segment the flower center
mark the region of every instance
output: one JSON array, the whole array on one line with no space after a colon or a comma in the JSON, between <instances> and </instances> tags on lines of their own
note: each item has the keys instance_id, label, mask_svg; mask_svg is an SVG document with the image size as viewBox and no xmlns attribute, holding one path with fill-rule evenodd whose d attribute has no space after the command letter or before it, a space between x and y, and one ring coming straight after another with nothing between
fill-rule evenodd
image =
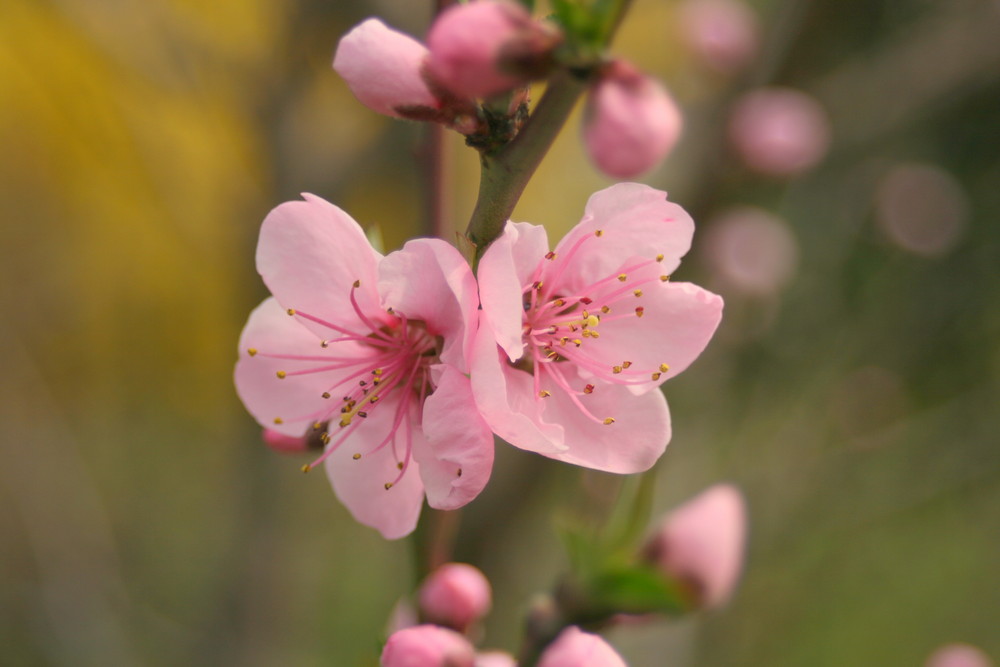
<instances>
[{"instance_id":1,"label":"flower center","mask_svg":"<svg viewBox=\"0 0 1000 667\"><path fill-rule=\"evenodd\" d=\"M603 237L603 232L599 230L580 238L562 258L553 252L547 253L529 281L522 286L523 314L523 337L530 351L517 365L533 374L536 401L552 396L549 388L557 388L565 392L577 408L588 418L597 423L608 425L615 423L614 417L597 417L587 408L581 398L595 392L600 381L624 385L639 385L658 380L670 368L665 362L651 368L640 368L627 358L610 364L601 352L608 341L600 342L602 324L632 318L642 318L646 310L643 287L667 282L669 277L651 269L664 259L662 253L651 259L635 258L611 275L601 276L579 289L572 289L560 279L582 247ZM592 380L581 387L574 387L563 369L567 363L574 365Z\"/></svg>"},{"instance_id":2,"label":"flower center","mask_svg":"<svg viewBox=\"0 0 1000 667\"><path fill-rule=\"evenodd\" d=\"M386 490L397 484L406 472L412 457L413 408L422 404L430 390L429 367L438 360L439 342L422 321L407 319L405 315L389 309L370 318L359 309L355 293L361 281L354 281L349 300L364 329L359 332L291 307L287 315L309 321L329 330L337 336L318 342L322 352L315 355L288 355L253 349L248 350L249 355L293 361L296 369L276 371L277 379L288 380L300 376L326 373L333 377L332 383L320 394L330 405L310 413L295 417L290 421L312 421L312 436L317 435L326 448L323 454L301 469L307 472L322 462L342 445L362 423L385 405L395 403L388 435L365 454L370 455L391 445L399 472L394 479L385 483ZM354 343L351 350L338 351L338 345ZM287 419L275 416L274 424L283 424ZM355 452L352 459L361 460L363 453Z\"/></svg>"}]
</instances>

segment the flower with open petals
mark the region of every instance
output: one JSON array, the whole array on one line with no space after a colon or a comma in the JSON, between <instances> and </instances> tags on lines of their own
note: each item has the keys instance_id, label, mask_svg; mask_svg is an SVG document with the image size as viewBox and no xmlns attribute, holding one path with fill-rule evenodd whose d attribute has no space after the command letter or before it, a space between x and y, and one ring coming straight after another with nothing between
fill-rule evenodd
<instances>
[{"instance_id":1,"label":"flower with open petals","mask_svg":"<svg viewBox=\"0 0 1000 667\"><path fill-rule=\"evenodd\" d=\"M649 468L661 455L670 437L670 415L659 385L688 367L706 346L721 318L722 298L692 284L670 282L669 275L690 247L694 222L681 207L667 201L665 193L639 184L623 183L598 192L590 198L582 221L550 252L544 227L523 223L508 223L503 234L483 253L478 276L483 312L472 363L472 387L482 415L495 433L517 447L577 465L616 473L635 473Z\"/></svg>"},{"instance_id":2,"label":"flower with open petals","mask_svg":"<svg viewBox=\"0 0 1000 667\"><path fill-rule=\"evenodd\" d=\"M309 434L325 444L324 453L305 470L323 461L336 494L359 522L374 527L389 539L405 536L414 529L425 494L431 507L451 510L472 500L486 484L492 465L492 434L477 413L466 372L478 315L475 279L467 263L454 248L440 240L417 239L384 257L371 247L357 223L341 209L317 197L305 194L305 201L288 202L274 209L263 222L257 252L257 269L273 295L253 311L242 334L235 378L238 394L256 421L277 433L297 437Z\"/></svg>"}]
</instances>

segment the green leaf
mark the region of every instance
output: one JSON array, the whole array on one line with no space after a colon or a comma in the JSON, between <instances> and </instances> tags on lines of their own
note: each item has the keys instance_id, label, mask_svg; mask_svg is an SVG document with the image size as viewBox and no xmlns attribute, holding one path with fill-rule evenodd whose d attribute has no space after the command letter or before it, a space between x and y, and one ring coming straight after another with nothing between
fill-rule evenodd
<instances>
[{"instance_id":1,"label":"green leaf","mask_svg":"<svg viewBox=\"0 0 1000 667\"><path fill-rule=\"evenodd\" d=\"M606 570L589 582L589 593L595 607L619 613L639 614L658 613L677 615L684 613L692 607L682 589L674 582L666 578L659 571L643 565Z\"/></svg>"}]
</instances>

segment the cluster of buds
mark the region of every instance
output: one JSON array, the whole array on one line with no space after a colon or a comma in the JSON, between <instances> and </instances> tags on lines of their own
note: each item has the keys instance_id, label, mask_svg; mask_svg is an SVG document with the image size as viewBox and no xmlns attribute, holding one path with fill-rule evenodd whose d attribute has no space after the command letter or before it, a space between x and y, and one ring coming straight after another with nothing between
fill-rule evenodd
<instances>
[{"instance_id":1,"label":"cluster of buds","mask_svg":"<svg viewBox=\"0 0 1000 667\"><path fill-rule=\"evenodd\" d=\"M332 64L361 103L384 115L416 121L437 122L466 136L468 144L488 153L512 141L527 118L527 84L545 79L561 69L590 82L583 133L585 146L595 166L610 176L629 179L657 166L677 142L681 127L681 114L675 102L659 81L642 73L624 60L582 62L566 44L569 34L553 21L535 20L521 4L499 0L480 0L451 6L437 17L428 33L426 45L371 18L358 25L341 40Z\"/></svg>"}]
</instances>

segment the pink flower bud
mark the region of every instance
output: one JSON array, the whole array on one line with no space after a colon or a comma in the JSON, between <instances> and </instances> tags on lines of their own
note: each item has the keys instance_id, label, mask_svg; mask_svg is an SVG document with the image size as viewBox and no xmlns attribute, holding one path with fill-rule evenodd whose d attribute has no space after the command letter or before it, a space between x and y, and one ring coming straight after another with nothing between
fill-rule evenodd
<instances>
[{"instance_id":1,"label":"pink flower bud","mask_svg":"<svg viewBox=\"0 0 1000 667\"><path fill-rule=\"evenodd\" d=\"M480 570L470 565L461 563L449 563L438 568L425 580L419 592L419 607L425 618L434 623L462 631L487 614L492 604L491 589L489 582Z\"/></svg>"},{"instance_id":2,"label":"pink flower bud","mask_svg":"<svg viewBox=\"0 0 1000 667\"><path fill-rule=\"evenodd\" d=\"M628 667L620 655L599 635L584 632L575 626L571 626L562 631L553 643L545 650L540 659L537 667Z\"/></svg>"},{"instance_id":3,"label":"pink flower bud","mask_svg":"<svg viewBox=\"0 0 1000 667\"><path fill-rule=\"evenodd\" d=\"M796 90L777 88L765 88L747 94L736 103L731 115L729 129L730 138L741 157L750 168L770 175L787 176L801 172L817 164L826 153L830 142L829 122L823 108L811 97Z\"/></svg>"},{"instance_id":4,"label":"pink flower bud","mask_svg":"<svg viewBox=\"0 0 1000 667\"><path fill-rule=\"evenodd\" d=\"M517 663L513 656L507 653L500 651L489 651L476 654L475 667L517 667Z\"/></svg>"},{"instance_id":5,"label":"pink flower bud","mask_svg":"<svg viewBox=\"0 0 1000 667\"><path fill-rule=\"evenodd\" d=\"M741 0L688 0L680 6L681 35L693 53L711 68L723 73L731 73L741 70L757 54L759 44L758 25L753 11Z\"/></svg>"},{"instance_id":6,"label":"pink flower bud","mask_svg":"<svg viewBox=\"0 0 1000 667\"><path fill-rule=\"evenodd\" d=\"M465 637L451 630L433 625L421 625L398 631L390 636L381 654L381 667L474 667L475 653L474 648Z\"/></svg>"},{"instance_id":7,"label":"pink flower bud","mask_svg":"<svg viewBox=\"0 0 1000 667\"><path fill-rule=\"evenodd\" d=\"M743 293L758 296L776 295L794 277L798 266L799 248L796 238L786 222L767 211L756 207L742 206L725 211L707 226L707 232L702 240L702 247L713 270L713 274L730 287Z\"/></svg>"},{"instance_id":8,"label":"pink flower bud","mask_svg":"<svg viewBox=\"0 0 1000 667\"><path fill-rule=\"evenodd\" d=\"M347 83L350 89L360 102L377 112L394 117L402 117L398 110L417 107L438 108L439 103L423 78L422 72L428 49L411 37L391 29L379 20L371 18L358 25L342 38L335 53L333 67Z\"/></svg>"},{"instance_id":9,"label":"pink flower bud","mask_svg":"<svg viewBox=\"0 0 1000 667\"><path fill-rule=\"evenodd\" d=\"M647 548L648 555L666 574L690 588L698 604L707 607L717 606L727 599L735 585L740 573L745 543L746 521L744 500L738 489L731 485L721 484L710 487L666 516Z\"/></svg>"},{"instance_id":10,"label":"pink flower bud","mask_svg":"<svg viewBox=\"0 0 1000 667\"><path fill-rule=\"evenodd\" d=\"M989 657L981 650L968 644L955 643L941 647L930 656L925 664L925 667L992 667L993 663Z\"/></svg>"},{"instance_id":11,"label":"pink flower bud","mask_svg":"<svg viewBox=\"0 0 1000 667\"><path fill-rule=\"evenodd\" d=\"M535 22L521 5L502 1L480 0L464 4L452 5L436 19L430 30L427 40L430 52L429 69L436 81L457 95L472 98L489 96L509 90L527 81L549 62L550 52L560 39L559 34L542 22Z\"/></svg>"},{"instance_id":12,"label":"pink flower bud","mask_svg":"<svg viewBox=\"0 0 1000 667\"><path fill-rule=\"evenodd\" d=\"M611 64L589 93L583 130L584 142L591 159L602 172L617 178L632 178L657 166L678 141L682 126L682 116L674 100L658 81L642 74L629 64L619 60Z\"/></svg>"}]
</instances>

